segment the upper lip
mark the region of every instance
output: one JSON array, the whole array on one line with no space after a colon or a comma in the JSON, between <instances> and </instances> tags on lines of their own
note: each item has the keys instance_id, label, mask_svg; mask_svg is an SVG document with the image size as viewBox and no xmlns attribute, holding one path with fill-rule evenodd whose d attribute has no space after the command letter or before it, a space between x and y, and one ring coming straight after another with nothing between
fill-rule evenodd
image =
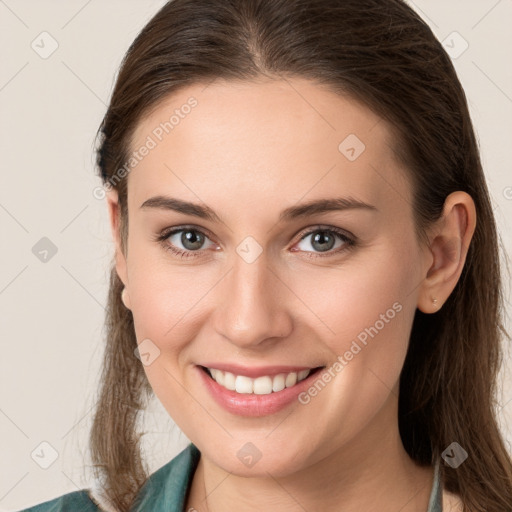
<instances>
[{"instance_id":1,"label":"upper lip","mask_svg":"<svg viewBox=\"0 0 512 512\"><path fill-rule=\"evenodd\" d=\"M263 376L274 376L282 373L286 374L294 372L299 372L303 370L312 370L319 367L321 365L313 366L299 366L281 365L250 367L237 364L219 363L206 363L200 366L216 369L226 372L229 372L235 375L247 376L248 377L255 378Z\"/></svg>"}]
</instances>

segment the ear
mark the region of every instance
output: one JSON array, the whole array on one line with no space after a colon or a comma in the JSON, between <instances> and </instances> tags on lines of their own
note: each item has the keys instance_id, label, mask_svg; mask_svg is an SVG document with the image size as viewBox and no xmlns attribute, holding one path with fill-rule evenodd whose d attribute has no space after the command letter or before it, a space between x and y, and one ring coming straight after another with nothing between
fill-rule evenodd
<instances>
[{"instance_id":1,"label":"ear","mask_svg":"<svg viewBox=\"0 0 512 512\"><path fill-rule=\"evenodd\" d=\"M128 309L129 307L128 281L127 274L127 264L126 257L122 250L121 245L120 220L120 208L118 200L118 192L114 189L109 189L106 195L112 236L115 246L115 262L117 274L123 283L125 287L122 295L122 299Z\"/></svg>"},{"instance_id":2,"label":"ear","mask_svg":"<svg viewBox=\"0 0 512 512\"><path fill-rule=\"evenodd\" d=\"M429 231L429 245L427 249L430 265L421 284L418 299L418 308L425 313L435 313L447 299L455 287L459 279L466 260L467 253L476 225L476 211L473 199L466 192L456 191L449 195L445 201L442 216Z\"/></svg>"}]
</instances>

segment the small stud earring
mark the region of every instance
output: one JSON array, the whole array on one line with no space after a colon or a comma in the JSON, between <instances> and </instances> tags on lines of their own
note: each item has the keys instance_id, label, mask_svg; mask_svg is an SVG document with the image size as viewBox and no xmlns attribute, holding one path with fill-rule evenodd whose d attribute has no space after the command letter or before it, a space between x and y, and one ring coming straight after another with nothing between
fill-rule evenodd
<instances>
[{"instance_id":1,"label":"small stud earring","mask_svg":"<svg viewBox=\"0 0 512 512\"><path fill-rule=\"evenodd\" d=\"M435 308L439 307L437 305L438 300L437 302L437 298L433 298L432 301Z\"/></svg>"}]
</instances>

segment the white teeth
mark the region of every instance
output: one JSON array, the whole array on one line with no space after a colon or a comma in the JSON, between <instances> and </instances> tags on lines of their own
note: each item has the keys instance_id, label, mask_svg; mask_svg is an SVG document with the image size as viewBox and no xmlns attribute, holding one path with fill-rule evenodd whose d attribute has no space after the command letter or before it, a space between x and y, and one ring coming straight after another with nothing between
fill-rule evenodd
<instances>
[{"instance_id":1,"label":"white teeth","mask_svg":"<svg viewBox=\"0 0 512 512\"><path fill-rule=\"evenodd\" d=\"M217 376L219 372L220 373L224 373L224 381L222 384L218 381L223 379L216 380L218 379L215 376L214 378L219 384L223 385L226 389L234 391L235 389L235 377L232 373L228 372L223 372L219 370L217 370Z\"/></svg>"},{"instance_id":2,"label":"white teeth","mask_svg":"<svg viewBox=\"0 0 512 512\"><path fill-rule=\"evenodd\" d=\"M299 372L298 373L298 381L302 380L309 374L310 370L303 370Z\"/></svg>"},{"instance_id":3,"label":"white teeth","mask_svg":"<svg viewBox=\"0 0 512 512\"><path fill-rule=\"evenodd\" d=\"M294 372L287 374L285 384L287 388L290 387L291 387L296 384L297 380L297 373Z\"/></svg>"},{"instance_id":4,"label":"white teeth","mask_svg":"<svg viewBox=\"0 0 512 512\"><path fill-rule=\"evenodd\" d=\"M273 392L277 392L283 390L285 387L285 383L286 375L282 374L279 374L275 376L273 380L273 384L272 388Z\"/></svg>"},{"instance_id":5,"label":"white teeth","mask_svg":"<svg viewBox=\"0 0 512 512\"><path fill-rule=\"evenodd\" d=\"M215 370L215 379L219 384L224 385L225 377L225 373L219 370Z\"/></svg>"},{"instance_id":6,"label":"white teeth","mask_svg":"<svg viewBox=\"0 0 512 512\"><path fill-rule=\"evenodd\" d=\"M245 376L239 376L236 376L235 385L235 389L237 393L252 393L253 391L253 380Z\"/></svg>"},{"instance_id":7,"label":"white teeth","mask_svg":"<svg viewBox=\"0 0 512 512\"><path fill-rule=\"evenodd\" d=\"M229 390L244 394L256 394L263 395L281 391L286 388L294 386L298 382L302 381L310 374L311 370L303 370L299 372L293 372L286 374L281 373L273 377L269 376L262 376L255 379L240 375L235 375L229 372L224 372L218 369L212 368L208 368L213 379L219 384Z\"/></svg>"},{"instance_id":8,"label":"white teeth","mask_svg":"<svg viewBox=\"0 0 512 512\"><path fill-rule=\"evenodd\" d=\"M253 392L256 394L269 394L272 392L273 386L272 378L268 376L264 376L254 379L253 384Z\"/></svg>"}]
</instances>

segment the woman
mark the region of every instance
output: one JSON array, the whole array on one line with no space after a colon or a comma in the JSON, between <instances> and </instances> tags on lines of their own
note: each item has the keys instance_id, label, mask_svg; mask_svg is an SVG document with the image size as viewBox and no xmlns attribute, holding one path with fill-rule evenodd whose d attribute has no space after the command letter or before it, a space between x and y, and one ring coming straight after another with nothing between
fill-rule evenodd
<instances>
[{"instance_id":1,"label":"woman","mask_svg":"<svg viewBox=\"0 0 512 512\"><path fill-rule=\"evenodd\" d=\"M433 511L448 510L500 512L512 510L512 465L497 425L493 407L496 377L501 359L500 276L495 224L465 96L448 56L425 23L402 0L175 0L165 5L136 38L124 59L101 130L98 165L105 189L116 251L110 284L107 343L100 394L90 440L99 484L95 490L71 493L32 510L323 511ZM153 392L192 443L182 453L149 477L141 455L137 420Z\"/></svg>"}]
</instances>

